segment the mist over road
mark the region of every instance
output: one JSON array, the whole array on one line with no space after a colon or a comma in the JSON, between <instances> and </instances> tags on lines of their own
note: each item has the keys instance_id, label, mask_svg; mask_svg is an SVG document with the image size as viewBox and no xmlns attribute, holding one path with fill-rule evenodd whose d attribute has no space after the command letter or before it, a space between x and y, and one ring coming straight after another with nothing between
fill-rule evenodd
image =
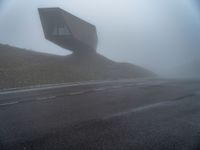
<instances>
[{"instance_id":1,"label":"mist over road","mask_svg":"<svg viewBox=\"0 0 200 150\"><path fill-rule=\"evenodd\" d=\"M75 150L115 150L119 149L156 150L172 150L195 150L200 149L200 81L194 81L154 79L140 79L136 80L129 80L98 82L78 83L70 85L60 84L62 85L51 85L26 89L22 89L0 92L0 150L20 150L24 149L29 150L60 150L64 149Z\"/></svg>"}]
</instances>

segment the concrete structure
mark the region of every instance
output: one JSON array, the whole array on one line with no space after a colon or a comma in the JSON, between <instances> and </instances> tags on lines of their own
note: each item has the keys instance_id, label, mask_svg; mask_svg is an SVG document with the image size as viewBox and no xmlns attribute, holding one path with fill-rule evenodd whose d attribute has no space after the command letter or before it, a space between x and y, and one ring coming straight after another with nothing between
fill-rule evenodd
<instances>
[{"instance_id":1,"label":"concrete structure","mask_svg":"<svg viewBox=\"0 0 200 150\"><path fill-rule=\"evenodd\" d=\"M59 8L40 8L38 9L43 29L44 33L46 39L66 49L70 50L75 53L81 53L96 52L97 44L98 40L97 36L96 27L93 25L69 13Z\"/></svg>"}]
</instances>

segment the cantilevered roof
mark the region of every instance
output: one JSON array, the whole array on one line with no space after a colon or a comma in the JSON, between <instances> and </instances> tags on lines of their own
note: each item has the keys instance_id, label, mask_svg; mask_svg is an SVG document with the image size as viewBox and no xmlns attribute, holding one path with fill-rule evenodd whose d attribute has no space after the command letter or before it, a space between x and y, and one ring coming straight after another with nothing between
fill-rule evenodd
<instances>
[{"instance_id":1,"label":"cantilevered roof","mask_svg":"<svg viewBox=\"0 0 200 150\"><path fill-rule=\"evenodd\" d=\"M45 37L48 40L66 49L70 50L74 52L87 52L96 51L98 39L97 36L96 27L93 25L69 13L59 8L38 8L39 12Z\"/></svg>"}]
</instances>

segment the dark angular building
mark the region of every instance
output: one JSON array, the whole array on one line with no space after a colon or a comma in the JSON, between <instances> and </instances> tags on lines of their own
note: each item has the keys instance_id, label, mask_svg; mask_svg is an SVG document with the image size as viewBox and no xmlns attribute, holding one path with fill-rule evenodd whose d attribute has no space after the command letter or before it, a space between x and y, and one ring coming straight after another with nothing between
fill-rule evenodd
<instances>
[{"instance_id":1,"label":"dark angular building","mask_svg":"<svg viewBox=\"0 0 200 150\"><path fill-rule=\"evenodd\" d=\"M77 17L59 8L40 8L38 9L43 29L44 33L46 39L66 49L70 50L75 53L81 53L96 52L96 51L98 40L97 34L95 26Z\"/></svg>"}]
</instances>

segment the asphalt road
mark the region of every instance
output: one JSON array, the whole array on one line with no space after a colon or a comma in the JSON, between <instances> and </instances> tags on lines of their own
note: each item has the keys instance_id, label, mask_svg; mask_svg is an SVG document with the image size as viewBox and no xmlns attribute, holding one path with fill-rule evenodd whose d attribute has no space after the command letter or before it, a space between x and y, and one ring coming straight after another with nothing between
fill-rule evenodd
<instances>
[{"instance_id":1,"label":"asphalt road","mask_svg":"<svg viewBox=\"0 0 200 150\"><path fill-rule=\"evenodd\" d=\"M0 150L200 150L200 81L167 80L155 79L141 79L139 80L128 80L112 82L84 83L79 83L71 85L64 85L66 84L31 88L27 89L17 89L9 91L0 91Z\"/></svg>"}]
</instances>

